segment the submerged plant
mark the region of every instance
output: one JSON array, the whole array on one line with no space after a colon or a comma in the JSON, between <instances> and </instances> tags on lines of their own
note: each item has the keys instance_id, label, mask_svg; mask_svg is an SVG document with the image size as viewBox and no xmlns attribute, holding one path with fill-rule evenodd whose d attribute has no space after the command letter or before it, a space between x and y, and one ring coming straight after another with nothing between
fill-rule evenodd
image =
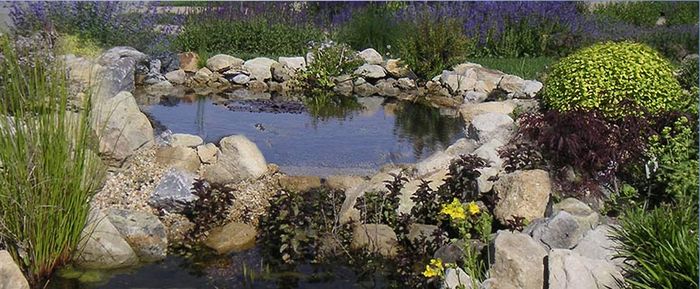
<instances>
[{"instance_id":1,"label":"submerged plant","mask_svg":"<svg viewBox=\"0 0 700 289\"><path fill-rule=\"evenodd\" d=\"M0 235L10 253L32 284L38 286L58 266L67 262L81 239L81 233L87 221L89 208L89 200L102 181L104 168L97 154L97 148L92 137L90 96L86 98L79 113L68 111L69 93L67 76L60 62L48 62L39 58L38 54L27 54L13 45L8 37L0 37L0 50L2 57L0 64L0 144L0 183L3 188L0 192ZM29 60L23 64L19 63L21 57Z\"/></svg>"}]
</instances>

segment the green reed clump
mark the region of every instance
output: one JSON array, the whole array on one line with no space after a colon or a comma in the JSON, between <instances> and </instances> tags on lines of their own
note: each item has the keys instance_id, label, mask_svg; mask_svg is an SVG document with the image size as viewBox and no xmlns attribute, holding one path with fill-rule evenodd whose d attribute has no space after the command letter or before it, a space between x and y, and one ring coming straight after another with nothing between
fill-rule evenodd
<instances>
[{"instance_id":1,"label":"green reed clump","mask_svg":"<svg viewBox=\"0 0 700 289\"><path fill-rule=\"evenodd\" d=\"M81 238L81 232L87 220L91 194L101 182L104 170L100 160L93 151L92 132L90 124L90 100L85 101L83 109L78 113L67 111L69 97L68 84L64 68L54 59L47 60L37 52L46 49L34 47L32 52L17 50L8 36L0 37L0 94L3 98L0 102L0 188L0 235L1 239L32 285L40 286L56 267L68 261Z\"/></svg>"}]
</instances>

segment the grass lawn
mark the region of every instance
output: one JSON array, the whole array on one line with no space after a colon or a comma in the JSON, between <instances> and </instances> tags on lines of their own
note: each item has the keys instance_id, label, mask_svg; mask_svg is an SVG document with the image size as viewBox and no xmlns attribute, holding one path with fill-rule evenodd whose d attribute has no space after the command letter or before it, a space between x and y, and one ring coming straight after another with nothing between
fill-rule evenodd
<instances>
[{"instance_id":1,"label":"grass lawn","mask_svg":"<svg viewBox=\"0 0 700 289\"><path fill-rule=\"evenodd\" d=\"M534 58L474 58L468 59L468 61L480 64L485 67L499 70L505 73L519 76L525 79L539 79L542 73L552 65L557 60L552 57L536 57Z\"/></svg>"}]
</instances>

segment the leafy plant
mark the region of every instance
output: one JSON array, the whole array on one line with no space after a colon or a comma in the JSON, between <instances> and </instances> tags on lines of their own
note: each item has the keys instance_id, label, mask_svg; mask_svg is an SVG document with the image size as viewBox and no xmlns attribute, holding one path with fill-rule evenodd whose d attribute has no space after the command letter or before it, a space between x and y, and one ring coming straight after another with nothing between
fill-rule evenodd
<instances>
[{"instance_id":1,"label":"leafy plant","mask_svg":"<svg viewBox=\"0 0 700 289\"><path fill-rule=\"evenodd\" d=\"M504 162L504 170L509 173L518 170L529 170L541 168L545 167L545 161L537 147L533 144L529 142L517 142L514 144L503 148L499 153Z\"/></svg>"},{"instance_id":2,"label":"leafy plant","mask_svg":"<svg viewBox=\"0 0 700 289\"><path fill-rule=\"evenodd\" d=\"M205 232L214 227L223 225L229 214L229 209L233 203L234 199L233 190L225 186L218 184L210 184L203 180L196 180L193 185L192 194L196 195L198 199L185 209L183 213L187 218L195 224L195 229L191 231L189 236L192 240L196 240Z\"/></svg>"},{"instance_id":3,"label":"leafy plant","mask_svg":"<svg viewBox=\"0 0 700 289\"><path fill-rule=\"evenodd\" d=\"M562 59L553 66L545 82L542 97L544 104L549 108L561 111L598 109L607 117L617 117L637 113L637 111L624 109L621 104L629 102L652 113L677 109L683 106L688 101L682 99L680 85L674 76L670 63L656 51L646 45L632 42L607 42L593 45L578 51Z\"/></svg>"},{"instance_id":4,"label":"leafy plant","mask_svg":"<svg viewBox=\"0 0 700 289\"><path fill-rule=\"evenodd\" d=\"M438 192L429 187L430 181L421 180L421 182L411 198L414 203L411 213L416 222L426 224L437 224L438 220L438 214L441 208L441 205Z\"/></svg>"},{"instance_id":5,"label":"leafy plant","mask_svg":"<svg viewBox=\"0 0 700 289\"><path fill-rule=\"evenodd\" d=\"M40 287L42 281L49 277L55 268L67 262L81 239L81 234L88 218L89 200L103 180L105 169L96 153L97 147L92 136L90 95L86 98L79 113L67 111L69 98L68 81L63 65L55 59L42 59L41 56L50 54L33 52L51 49L51 45L33 46L31 52L15 46L6 35L0 38L0 94L2 98L0 105L0 183L4 187L0 194L0 235L13 258L23 271L31 284Z\"/></svg>"},{"instance_id":6,"label":"leafy plant","mask_svg":"<svg viewBox=\"0 0 700 289\"><path fill-rule=\"evenodd\" d=\"M668 1L642 1L638 2L612 2L606 3L595 9L593 13L607 17L612 19L619 20L639 26L654 26L659 18L663 15L667 20L667 25L688 24L694 24L698 23L698 3L694 2Z\"/></svg>"},{"instance_id":7,"label":"leafy plant","mask_svg":"<svg viewBox=\"0 0 700 289\"><path fill-rule=\"evenodd\" d=\"M484 167L487 164L485 160L477 156L469 154L471 155L462 155L452 161L448 169L448 176L443 184L439 188L439 199L441 203L449 202L456 198L461 201L472 201L477 199L479 190L478 189L476 180L481 174L477 169Z\"/></svg>"},{"instance_id":8,"label":"leafy plant","mask_svg":"<svg viewBox=\"0 0 700 289\"><path fill-rule=\"evenodd\" d=\"M619 218L620 222L620 227L613 227L612 236L619 244L617 257L632 263L625 270L625 280L631 288L650 289L662 288L666 289L677 288L698 288L698 218L697 199L691 201L684 201L674 206L664 205L647 211L641 208L633 208L627 211Z\"/></svg>"},{"instance_id":9,"label":"leafy plant","mask_svg":"<svg viewBox=\"0 0 700 289\"><path fill-rule=\"evenodd\" d=\"M445 69L448 69L462 61L467 52L467 48L468 40L464 34L463 27L456 19L446 18L441 18L431 15L427 12L423 12L415 21L406 25L413 25L407 30L412 32L400 40L398 44L398 54L405 63L422 79L429 79L440 73Z\"/></svg>"},{"instance_id":10,"label":"leafy plant","mask_svg":"<svg viewBox=\"0 0 700 289\"><path fill-rule=\"evenodd\" d=\"M521 216L512 216L512 218L506 220L506 228L512 232L515 231L522 231L527 225L527 219Z\"/></svg>"},{"instance_id":11,"label":"leafy plant","mask_svg":"<svg viewBox=\"0 0 700 289\"><path fill-rule=\"evenodd\" d=\"M391 48L395 47L398 40L402 34L402 28L393 16L394 9L384 3L370 3L367 7L354 13L351 19L340 28L337 37L338 41L348 44L355 49L360 50L368 48L373 48L382 53L387 53L391 51Z\"/></svg>"},{"instance_id":12,"label":"leafy plant","mask_svg":"<svg viewBox=\"0 0 700 289\"><path fill-rule=\"evenodd\" d=\"M700 79L699 72L699 60L697 56L692 56L690 57L686 57L681 63L680 67L677 72L679 82L684 89L690 90L694 87L698 88L698 83ZM692 104L697 105L697 101Z\"/></svg>"},{"instance_id":13,"label":"leafy plant","mask_svg":"<svg viewBox=\"0 0 700 289\"><path fill-rule=\"evenodd\" d=\"M366 223L386 224L392 227L396 227L398 220L397 210L399 205L401 192L404 184L408 179L404 177L402 173L392 174L393 179L385 182L385 187L387 188L387 192L365 192L365 194L356 201L355 208L359 210L361 215L361 219Z\"/></svg>"},{"instance_id":14,"label":"leafy plant","mask_svg":"<svg viewBox=\"0 0 700 289\"><path fill-rule=\"evenodd\" d=\"M313 43L310 50L313 60L308 63L306 69L298 73L295 79L301 88L307 91L312 91L325 92L331 90L335 85L333 77L350 74L363 63L357 52L345 44L338 44L330 41L326 43Z\"/></svg>"}]
</instances>

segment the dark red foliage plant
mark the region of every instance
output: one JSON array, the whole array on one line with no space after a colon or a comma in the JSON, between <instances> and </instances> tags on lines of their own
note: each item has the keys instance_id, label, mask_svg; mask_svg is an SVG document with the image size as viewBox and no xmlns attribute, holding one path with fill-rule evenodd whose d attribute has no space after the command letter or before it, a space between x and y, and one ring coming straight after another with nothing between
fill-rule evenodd
<instances>
[{"instance_id":1,"label":"dark red foliage plant","mask_svg":"<svg viewBox=\"0 0 700 289\"><path fill-rule=\"evenodd\" d=\"M535 142L550 161L557 167L571 166L578 172L595 179L612 177L623 167L627 164L641 160L646 149L648 137L653 133L651 126L645 113L627 116L616 119L607 119L598 111L573 111L561 112L553 111L523 115L520 121L519 137L525 137Z\"/></svg>"}]
</instances>

